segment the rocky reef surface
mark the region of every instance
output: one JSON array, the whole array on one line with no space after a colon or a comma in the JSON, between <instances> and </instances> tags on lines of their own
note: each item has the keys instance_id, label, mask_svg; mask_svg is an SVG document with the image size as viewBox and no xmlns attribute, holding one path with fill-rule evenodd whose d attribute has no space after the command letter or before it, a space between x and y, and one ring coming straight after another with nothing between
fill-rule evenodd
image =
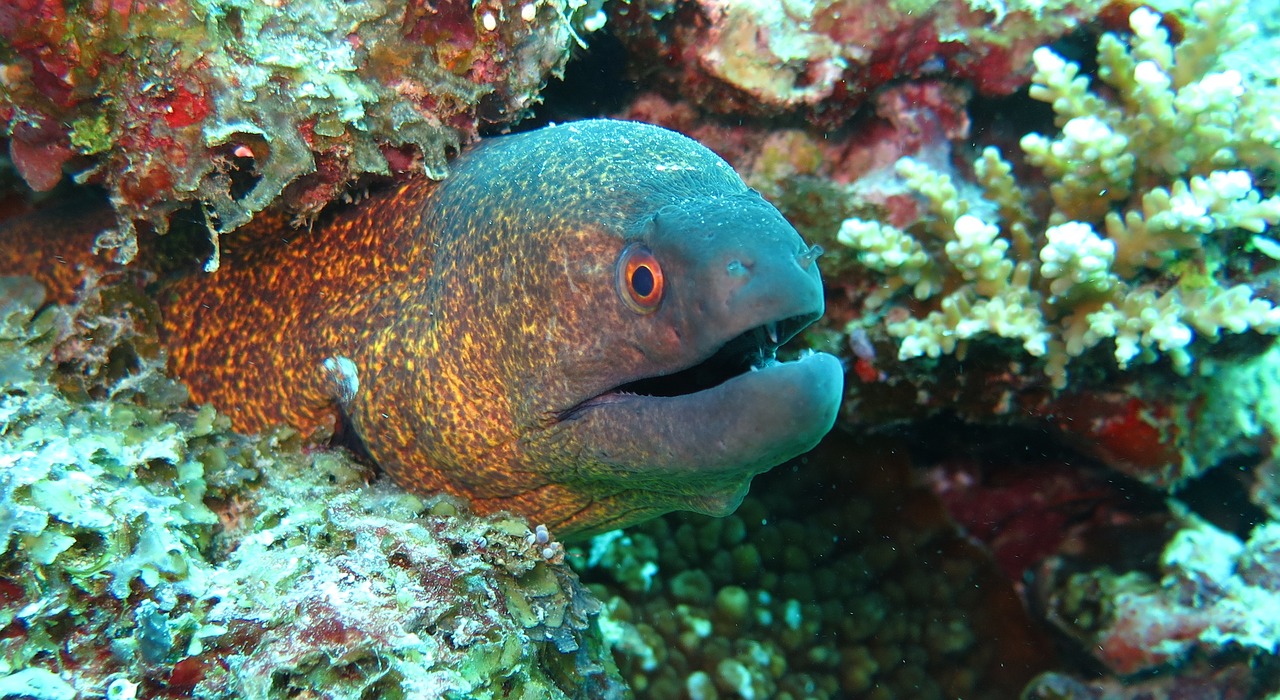
<instances>
[{"instance_id":1,"label":"rocky reef surface","mask_svg":"<svg viewBox=\"0 0 1280 700\"><path fill-rule=\"evenodd\" d=\"M516 120L531 107L548 77L561 71L574 46L603 20L597 0L495 2L245 2L237 0L77 3L58 0L21 0L0 5L0 127L8 139L8 153L23 180L37 192L53 188L69 170L78 182L102 185L109 191L118 219L97 241L126 262L136 254L135 226L141 222L164 232L173 213L196 202L203 207L211 232L231 232L270 205L283 206L302 221L314 217L327 203L347 195L362 176L423 174L439 179L447 173L447 158L484 129Z\"/></svg>"}]
</instances>

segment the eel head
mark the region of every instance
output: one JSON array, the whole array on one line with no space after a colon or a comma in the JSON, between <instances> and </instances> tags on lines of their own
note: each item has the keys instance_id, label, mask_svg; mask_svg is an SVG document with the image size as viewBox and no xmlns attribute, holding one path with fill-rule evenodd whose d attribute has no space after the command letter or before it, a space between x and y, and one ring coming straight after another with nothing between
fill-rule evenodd
<instances>
[{"instance_id":1,"label":"eel head","mask_svg":"<svg viewBox=\"0 0 1280 700\"><path fill-rule=\"evenodd\" d=\"M821 250L807 245L775 209L752 192L664 206L615 246L610 299L599 303L614 305L611 346L602 350L594 362L583 362L575 383L581 390L553 414L548 434L561 451L573 454L575 479L581 479L592 498L584 507L584 519L598 504L610 517L591 526L594 531L627 524L673 509L716 515L729 514L742 500L752 477L813 447L833 426L844 387L841 363L831 354L808 352L789 362L777 359L777 348L823 315L823 287L815 259Z\"/></svg>"}]
</instances>

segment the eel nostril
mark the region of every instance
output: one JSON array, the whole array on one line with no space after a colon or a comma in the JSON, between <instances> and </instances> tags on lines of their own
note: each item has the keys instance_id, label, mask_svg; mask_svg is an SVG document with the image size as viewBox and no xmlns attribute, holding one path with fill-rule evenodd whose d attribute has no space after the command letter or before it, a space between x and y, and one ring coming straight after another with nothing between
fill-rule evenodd
<instances>
[{"instance_id":1,"label":"eel nostril","mask_svg":"<svg viewBox=\"0 0 1280 700\"><path fill-rule=\"evenodd\" d=\"M802 269L808 270L815 260L825 252L822 246L814 244L806 250L797 255L797 261Z\"/></svg>"}]
</instances>

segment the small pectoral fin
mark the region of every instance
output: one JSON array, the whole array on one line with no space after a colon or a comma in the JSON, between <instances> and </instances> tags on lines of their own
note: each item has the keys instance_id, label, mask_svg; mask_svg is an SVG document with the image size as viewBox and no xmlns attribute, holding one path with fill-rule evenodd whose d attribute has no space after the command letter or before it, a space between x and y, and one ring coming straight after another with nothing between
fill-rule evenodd
<instances>
[{"instance_id":1,"label":"small pectoral fin","mask_svg":"<svg viewBox=\"0 0 1280 700\"><path fill-rule=\"evenodd\" d=\"M325 359L322 364L328 383L327 389L338 410L338 421L330 446L346 448L360 459L371 464L377 464L352 422L351 417L352 406L360 387L360 382L356 364L350 358L338 355Z\"/></svg>"},{"instance_id":2,"label":"small pectoral fin","mask_svg":"<svg viewBox=\"0 0 1280 700\"><path fill-rule=\"evenodd\" d=\"M360 384L356 365L351 359L344 356L327 357L322 363L330 385L329 388L333 397L345 414L358 393Z\"/></svg>"}]
</instances>

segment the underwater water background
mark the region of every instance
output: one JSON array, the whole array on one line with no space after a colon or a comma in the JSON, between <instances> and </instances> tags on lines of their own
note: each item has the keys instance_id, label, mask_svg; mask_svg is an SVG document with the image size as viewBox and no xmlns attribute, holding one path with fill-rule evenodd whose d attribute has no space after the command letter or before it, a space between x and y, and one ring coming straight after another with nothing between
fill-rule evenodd
<instances>
[{"instance_id":1,"label":"underwater water background","mask_svg":"<svg viewBox=\"0 0 1280 700\"><path fill-rule=\"evenodd\" d=\"M1270 0L1063 1L707 0L277 3L164 1L130 8L49 1L0 7L0 108L7 144L0 215L7 221L71 221L93 201L97 241L69 236L73 224L5 225L0 247L0 697L8 698L1081 698L1268 698L1280 696L1280 480L1277 476L1280 217L1280 4ZM826 314L777 351L783 361L830 352L846 370L837 425L816 449L756 476L742 504L724 518L677 512L590 537L562 537L544 518L402 489L373 464L359 438L285 425L237 431L237 406L191 402L164 342L161 276L238 264L237 232L286 231L290 241L417 178L443 176L472 142L594 117L639 121L679 131L714 151L821 253ZM57 295L58 275L81 281L74 264L31 270L35 246L74 260L92 245L140 262ZM335 358L328 375L356 395L365 384ZM535 344L514 356L550 355Z\"/></svg>"}]
</instances>

